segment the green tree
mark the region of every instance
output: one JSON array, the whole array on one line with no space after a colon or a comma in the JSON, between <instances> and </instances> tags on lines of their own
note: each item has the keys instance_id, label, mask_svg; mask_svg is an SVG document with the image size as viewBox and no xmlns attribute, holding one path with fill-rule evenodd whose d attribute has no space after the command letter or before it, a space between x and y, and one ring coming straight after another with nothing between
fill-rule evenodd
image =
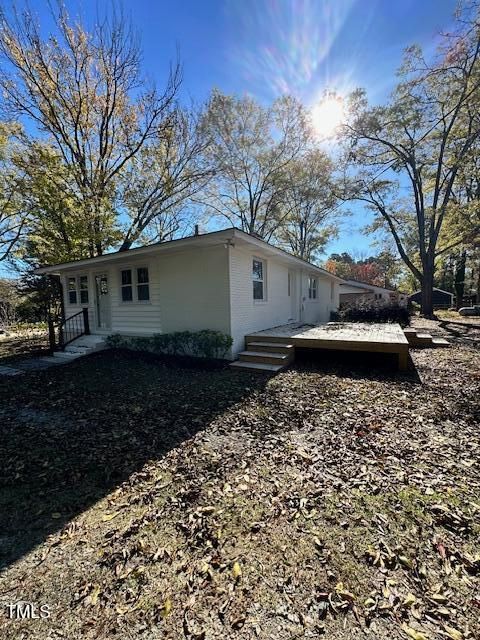
<instances>
[{"instance_id":1,"label":"green tree","mask_svg":"<svg viewBox=\"0 0 480 640\"><path fill-rule=\"evenodd\" d=\"M152 139L157 139L163 131L168 131L180 79L180 70L178 65L171 71L164 89L160 94L153 86L146 89L141 72L141 54L136 36L121 15L99 21L91 32L86 31L79 22L71 21L63 5L59 5L55 18L55 31L45 38L36 19L29 11L9 17L3 12L0 16L0 85L5 109L16 118L24 118L34 125L56 149L76 187L76 196L88 227L88 247L90 256L101 254L108 245L111 234L111 202L119 174ZM14 224L10 237L16 233Z\"/></svg>"}]
</instances>

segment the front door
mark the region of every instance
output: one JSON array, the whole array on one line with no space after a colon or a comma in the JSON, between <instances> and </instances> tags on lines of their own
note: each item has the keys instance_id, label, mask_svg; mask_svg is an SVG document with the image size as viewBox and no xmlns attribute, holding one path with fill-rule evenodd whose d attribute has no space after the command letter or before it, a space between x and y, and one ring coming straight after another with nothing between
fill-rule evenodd
<instances>
[{"instance_id":1,"label":"front door","mask_svg":"<svg viewBox=\"0 0 480 640\"><path fill-rule=\"evenodd\" d=\"M110 301L108 275L105 273L95 274L96 305L96 321L98 329L110 329Z\"/></svg>"}]
</instances>

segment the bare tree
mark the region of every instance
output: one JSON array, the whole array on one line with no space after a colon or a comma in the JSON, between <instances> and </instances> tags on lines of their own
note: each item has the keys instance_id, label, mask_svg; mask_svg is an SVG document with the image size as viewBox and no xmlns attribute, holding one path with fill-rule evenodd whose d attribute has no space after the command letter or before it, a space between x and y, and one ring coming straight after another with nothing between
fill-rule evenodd
<instances>
[{"instance_id":1,"label":"bare tree","mask_svg":"<svg viewBox=\"0 0 480 640\"><path fill-rule=\"evenodd\" d=\"M446 248L439 248L438 243L442 228L451 208L460 171L472 147L480 138L480 42L477 16L470 21L462 24L459 32L445 36L437 57L431 64L424 57L420 49L413 47L407 52L405 63L400 73L401 80L389 104L383 107L369 108L363 94L358 92L352 96L353 118L345 128L350 141L350 157L360 168L351 196L367 203L377 215L377 226L385 228L392 234L398 253L422 287L422 311L426 316L433 313L432 293L437 256Z\"/></svg>"},{"instance_id":2,"label":"bare tree","mask_svg":"<svg viewBox=\"0 0 480 640\"><path fill-rule=\"evenodd\" d=\"M289 163L305 149L308 141L306 117L302 105L291 97L280 98L269 108L264 108L251 98L229 96L214 90L204 122L204 130L211 142L207 154L215 169L215 177L209 184L200 201L217 216L225 218L233 225L267 239L271 238L281 221L281 204L285 188L284 173Z\"/></svg>"},{"instance_id":3,"label":"bare tree","mask_svg":"<svg viewBox=\"0 0 480 640\"><path fill-rule=\"evenodd\" d=\"M0 17L0 54L3 63L0 69L0 85L4 98L4 108L16 118L27 118L55 144L72 173L90 228L89 246L90 255L102 254L104 232L111 219L108 204L113 196L115 181L122 170L152 139L159 139L169 123L181 77L179 65L171 68L165 88L160 94L155 88L144 89L140 66L141 56L137 38L124 18L114 12L112 17L99 22L92 32L87 32L80 23L71 21L64 7L60 5L55 15L56 32L46 39L42 36L38 22L30 12L14 13L11 19L3 12Z\"/></svg>"},{"instance_id":4,"label":"bare tree","mask_svg":"<svg viewBox=\"0 0 480 640\"><path fill-rule=\"evenodd\" d=\"M0 262L11 258L20 241L25 235L28 229L30 218L29 211L25 208L19 183L21 179L13 158L16 152L16 145L14 139L20 130L18 126L3 122L0 126Z\"/></svg>"},{"instance_id":5,"label":"bare tree","mask_svg":"<svg viewBox=\"0 0 480 640\"><path fill-rule=\"evenodd\" d=\"M178 109L170 117L169 128L157 139L148 144L135 156L122 177L122 191L119 197L129 216L129 221L121 250L127 249L146 232L150 240L161 241L172 239L184 221L185 207L192 197L207 185L212 173L212 168L205 155L209 141L200 129L199 113Z\"/></svg>"},{"instance_id":6,"label":"bare tree","mask_svg":"<svg viewBox=\"0 0 480 640\"><path fill-rule=\"evenodd\" d=\"M275 238L280 244L284 244L296 255L308 261L315 259L322 250L328 240L337 235L338 231L335 221L335 208L337 201L336 190L333 177L333 166L326 154L317 149L312 149L297 158L289 164L284 178L286 182L283 198L282 207L286 214L275 234Z\"/></svg>"}]
</instances>

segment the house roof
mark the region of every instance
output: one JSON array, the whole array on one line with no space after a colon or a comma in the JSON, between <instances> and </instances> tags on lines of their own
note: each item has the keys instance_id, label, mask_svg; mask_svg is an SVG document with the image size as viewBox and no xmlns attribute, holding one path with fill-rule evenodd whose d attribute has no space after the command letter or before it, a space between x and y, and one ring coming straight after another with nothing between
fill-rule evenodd
<instances>
[{"instance_id":1,"label":"house roof","mask_svg":"<svg viewBox=\"0 0 480 640\"><path fill-rule=\"evenodd\" d=\"M35 269L34 274L58 274L64 270L88 267L92 265L129 260L133 256L140 256L158 253L167 253L171 251L177 251L193 247L206 247L221 243L232 244L236 242L240 244L251 245L258 247L264 253L276 256L290 263L302 266L323 276L328 277L338 282L344 281L326 270L300 258L255 236L247 233L235 227L229 228L160 243L153 244L124 251L118 251L95 257L46 266Z\"/></svg>"},{"instance_id":2,"label":"house roof","mask_svg":"<svg viewBox=\"0 0 480 640\"><path fill-rule=\"evenodd\" d=\"M401 291L397 290L370 284L365 282L352 279L349 279L344 281L345 284L354 287L365 289L372 291L375 289L381 289L381 290L404 295L408 295L406 293Z\"/></svg>"},{"instance_id":3,"label":"house roof","mask_svg":"<svg viewBox=\"0 0 480 640\"><path fill-rule=\"evenodd\" d=\"M453 297L454 295L454 293L446 291L436 287L433 287L433 291L436 291L447 294L448 295ZM409 295L411 296L408 297L411 297L422 292L422 290L420 289Z\"/></svg>"}]
</instances>

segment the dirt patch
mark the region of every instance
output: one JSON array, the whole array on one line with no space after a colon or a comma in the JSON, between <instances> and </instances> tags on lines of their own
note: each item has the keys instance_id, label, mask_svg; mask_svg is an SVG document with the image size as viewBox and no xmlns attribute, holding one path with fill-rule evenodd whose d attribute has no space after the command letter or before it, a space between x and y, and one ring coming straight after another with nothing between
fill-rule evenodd
<instances>
[{"instance_id":1,"label":"dirt patch","mask_svg":"<svg viewBox=\"0 0 480 640\"><path fill-rule=\"evenodd\" d=\"M120 638L171 639L258 638L271 640L326 637L333 640L362 638L463 639L479 637L480 586L480 483L477 466L480 449L479 422L480 356L469 340L458 338L450 349L411 351L418 375L402 375L364 363L360 369L327 355L320 366L305 361L273 378L224 370L199 371L111 352L88 357L60 369L25 374L20 390L12 380L0 381L2 448L0 456L1 547L5 569L0 582L0 599L4 604L20 600L50 605L49 619L12 621L0 612L2 638Z\"/></svg>"}]
</instances>

